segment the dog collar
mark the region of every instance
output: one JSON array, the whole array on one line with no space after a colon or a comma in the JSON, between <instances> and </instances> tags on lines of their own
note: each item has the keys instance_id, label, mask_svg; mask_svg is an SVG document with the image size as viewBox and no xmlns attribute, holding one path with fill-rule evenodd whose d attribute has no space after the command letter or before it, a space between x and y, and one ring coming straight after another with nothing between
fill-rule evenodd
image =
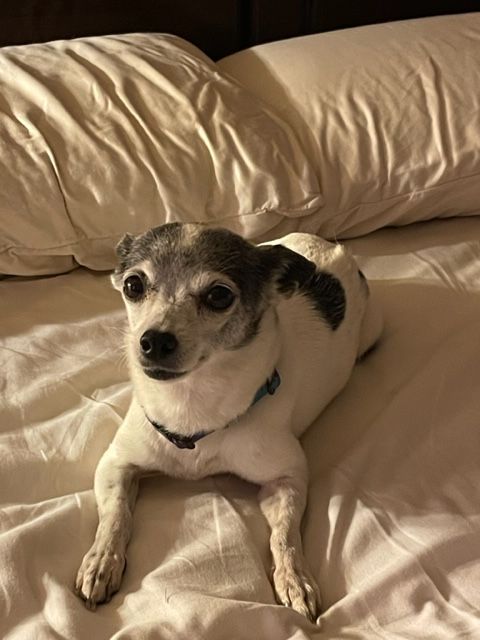
<instances>
[{"instance_id":1,"label":"dog collar","mask_svg":"<svg viewBox=\"0 0 480 640\"><path fill-rule=\"evenodd\" d=\"M194 449L197 442L214 431L201 431L197 432L191 436L183 436L170 431L164 426L152 420L146 416L151 425L163 436L178 448L183 449ZM267 395L273 395L281 383L281 378L276 368L272 375L257 391L250 406L250 408ZM229 426L228 423L225 428Z\"/></svg>"}]
</instances>

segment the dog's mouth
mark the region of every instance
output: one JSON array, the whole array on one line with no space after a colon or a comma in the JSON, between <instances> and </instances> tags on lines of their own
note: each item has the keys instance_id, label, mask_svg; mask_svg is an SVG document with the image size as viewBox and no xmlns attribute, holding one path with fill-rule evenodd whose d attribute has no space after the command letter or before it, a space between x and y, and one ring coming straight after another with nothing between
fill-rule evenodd
<instances>
[{"instance_id":1,"label":"dog's mouth","mask_svg":"<svg viewBox=\"0 0 480 640\"><path fill-rule=\"evenodd\" d=\"M156 380L161 380L163 381L176 379L187 374L187 371L173 371L161 368L155 367L143 367L144 373L149 377Z\"/></svg>"}]
</instances>

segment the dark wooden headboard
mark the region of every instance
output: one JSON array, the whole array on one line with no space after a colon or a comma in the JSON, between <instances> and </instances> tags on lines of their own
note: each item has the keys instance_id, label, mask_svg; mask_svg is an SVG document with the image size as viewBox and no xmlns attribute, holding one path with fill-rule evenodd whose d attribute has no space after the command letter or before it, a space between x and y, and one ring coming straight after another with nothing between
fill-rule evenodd
<instances>
[{"instance_id":1,"label":"dark wooden headboard","mask_svg":"<svg viewBox=\"0 0 480 640\"><path fill-rule=\"evenodd\" d=\"M414 4L403 0L363 0L359 3L347 0L76 0L0 0L0 46L38 42L64 38L144 31L174 33L192 42L215 59L254 44L316 32L401 19L480 10L480 0L417 0Z\"/></svg>"}]
</instances>

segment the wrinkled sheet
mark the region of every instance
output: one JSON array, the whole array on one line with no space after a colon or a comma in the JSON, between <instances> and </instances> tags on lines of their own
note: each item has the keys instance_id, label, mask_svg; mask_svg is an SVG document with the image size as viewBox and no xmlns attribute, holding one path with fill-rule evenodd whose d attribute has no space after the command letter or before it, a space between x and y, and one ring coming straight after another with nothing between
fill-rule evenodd
<instances>
[{"instance_id":1,"label":"wrinkled sheet","mask_svg":"<svg viewBox=\"0 0 480 640\"><path fill-rule=\"evenodd\" d=\"M1 639L112 638L303 640L307 639L430 639L479 638L480 528L480 217L423 223L399 230L384 230L350 243L384 308L387 328L378 349L356 368L347 387L303 437L311 472L310 498L304 524L305 552L323 593L324 611L318 627L276 604L269 580L268 530L256 503L256 487L226 475L192 483L153 476L142 482L123 586L111 602L90 613L72 591L74 576L97 528L92 484L95 467L126 412L131 394L121 345L124 314L118 294L111 289L107 275L80 269L65 275L37 279L0 281L2 316L0 322L0 635Z\"/></svg>"}]
</instances>

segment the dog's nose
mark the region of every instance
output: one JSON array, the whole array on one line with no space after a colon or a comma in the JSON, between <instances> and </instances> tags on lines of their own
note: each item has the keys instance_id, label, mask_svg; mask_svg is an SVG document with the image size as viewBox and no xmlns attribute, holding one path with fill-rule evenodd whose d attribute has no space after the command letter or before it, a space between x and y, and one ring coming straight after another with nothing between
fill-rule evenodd
<instances>
[{"instance_id":1,"label":"dog's nose","mask_svg":"<svg viewBox=\"0 0 480 640\"><path fill-rule=\"evenodd\" d=\"M177 348L178 344L178 340L172 333L166 332L161 332L153 329L149 329L140 337L140 345L143 355L151 361L158 361L172 354Z\"/></svg>"}]
</instances>

